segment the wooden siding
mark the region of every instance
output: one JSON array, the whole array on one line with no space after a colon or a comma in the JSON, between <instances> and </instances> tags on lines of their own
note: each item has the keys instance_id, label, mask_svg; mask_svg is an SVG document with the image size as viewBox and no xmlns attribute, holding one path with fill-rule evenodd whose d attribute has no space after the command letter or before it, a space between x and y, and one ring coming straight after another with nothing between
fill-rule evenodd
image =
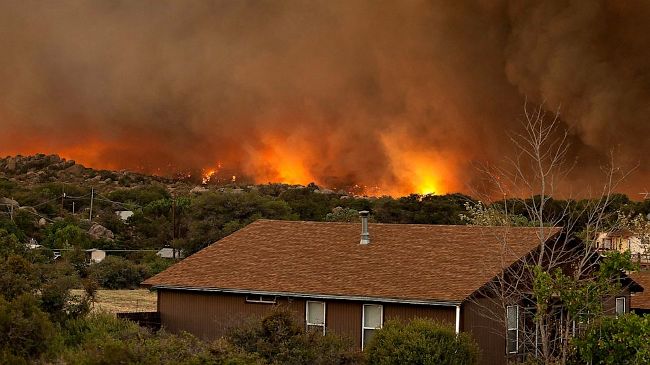
<instances>
[{"instance_id":1,"label":"wooden siding","mask_svg":"<svg viewBox=\"0 0 650 365\"><path fill-rule=\"evenodd\" d=\"M270 311L274 306L270 304L254 303L246 303L246 296L229 294L216 294L190 291L158 290L158 297L159 309L163 328L173 332L187 331L203 339L214 339L225 335L231 327L241 325L248 319L252 317L261 317ZM304 323L304 300L284 298L278 298L277 304L288 306L293 312L302 313L301 319Z\"/></svg>"},{"instance_id":2,"label":"wooden siding","mask_svg":"<svg viewBox=\"0 0 650 365\"><path fill-rule=\"evenodd\" d=\"M225 335L231 327L241 325L252 317L261 317L275 307L269 304L247 303L245 295L173 290L158 290L158 306L161 317L162 326L172 332L187 331L205 339L213 339ZM361 348L361 326L363 305L367 302L336 300L325 300L313 299L326 303L326 325L327 331L349 338L357 348ZM378 303L384 305L384 321L395 319L409 320L417 317L422 318L429 318L453 327L455 323L455 307L414 305L389 303ZM305 323L305 307L306 299L300 298L278 298L277 304L287 306L296 316L300 323Z\"/></svg>"},{"instance_id":3,"label":"wooden siding","mask_svg":"<svg viewBox=\"0 0 650 365\"><path fill-rule=\"evenodd\" d=\"M464 332L469 332L478 345L481 350L481 355L479 364L486 365L499 365L507 363L505 351L506 347L505 338L505 333L500 330L504 326L502 322L492 317L492 314L500 312L492 299L481 298L471 301L467 301L462 305L461 324L461 330Z\"/></svg>"}]
</instances>

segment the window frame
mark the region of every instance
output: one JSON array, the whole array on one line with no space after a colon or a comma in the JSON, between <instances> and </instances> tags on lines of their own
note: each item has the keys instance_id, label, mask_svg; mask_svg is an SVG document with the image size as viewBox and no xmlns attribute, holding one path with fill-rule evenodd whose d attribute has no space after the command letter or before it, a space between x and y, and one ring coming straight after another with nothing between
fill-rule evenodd
<instances>
[{"instance_id":1,"label":"window frame","mask_svg":"<svg viewBox=\"0 0 650 365\"><path fill-rule=\"evenodd\" d=\"M261 295L248 295L244 298L246 303L261 304L277 304L277 297L275 296L269 296L263 295L259 294Z\"/></svg>"},{"instance_id":2,"label":"window frame","mask_svg":"<svg viewBox=\"0 0 650 365\"><path fill-rule=\"evenodd\" d=\"M627 311L627 298L624 296L620 296L622 297L616 297L615 300L615 313L617 316L625 314ZM619 300L622 300L622 312L619 312Z\"/></svg>"},{"instance_id":3,"label":"window frame","mask_svg":"<svg viewBox=\"0 0 650 365\"><path fill-rule=\"evenodd\" d=\"M506 307L506 354L515 354L519 353L519 326L520 316L519 305L510 305ZM509 312L513 307L515 310L515 327L511 328L509 324L510 320L509 316ZM510 334L513 330L515 334L515 348L512 352L509 347L510 341Z\"/></svg>"},{"instance_id":4,"label":"window frame","mask_svg":"<svg viewBox=\"0 0 650 365\"><path fill-rule=\"evenodd\" d=\"M384 316L384 306L381 304L364 304L362 305L361 338L361 349L363 350L365 347L365 330L377 330L383 328ZM366 308L371 306L380 307L380 327L365 327L365 314Z\"/></svg>"},{"instance_id":5,"label":"window frame","mask_svg":"<svg viewBox=\"0 0 650 365\"><path fill-rule=\"evenodd\" d=\"M305 316L306 330L309 330L311 326L312 327L322 327L322 334L325 335L326 331L327 306L325 301L317 301L307 300L305 303ZM310 323L309 320L309 304L312 303L317 303L322 305L323 311L323 323L321 324Z\"/></svg>"}]
</instances>

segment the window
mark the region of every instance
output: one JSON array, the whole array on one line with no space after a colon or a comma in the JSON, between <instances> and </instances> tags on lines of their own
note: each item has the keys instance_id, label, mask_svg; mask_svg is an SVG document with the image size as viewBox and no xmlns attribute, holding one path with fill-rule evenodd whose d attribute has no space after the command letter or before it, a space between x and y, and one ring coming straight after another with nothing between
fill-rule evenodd
<instances>
[{"instance_id":1,"label":"window","mask_svg":"<svg viewBox=\"0 0 650 365\"><path fill-rule=\"evenodd\" d=\"M325 330L326 306L324 302L310 301L306 301L306 320L307 330L319 331L325 334Z\"/></svg>"},{"instance_id":2,"label":"window","mask_svg":"<svg viewBox=\"0 0 650 365\"><path fill-rule=\"evenodd\" d=\"M519 306L515 305L513 306L507 306L506 310L507 324L507 353L518 353L519 338L518 340L519 330Z\"/></svg>"},{"instance_id":3,"label":"window","mask_svg":"<svg viewBox=\"0 0 650 365\"><path fill-rule=\"evenodd\" d=\"M251 303L272 304L276 304L276 297L272 296L254 295L249 295L247 296L246 297L246 302Z\"/></svg>"},{"instance_id":4,"label":"window","mask_svg":"<svg viewBox=\"0 0 650 365\"><path fill-rule=\"evenodd\" d=\"M617 297L616 300L615 306L615 310L617 315L621 315L625 313L626 311L626 298L624 297Z\"/></svg>"},{"instance_id":5,"label":"window","mask_svg":"<svg viewBox=\"0 0 650 365\"><path fill-rule=\"evenodd\" d=\"M383 305L365 304L363 305L362 322L362 349L365 348L372 338L376 330L377 329L382 328L383 322Z\"/></svg>"}]
</instances>

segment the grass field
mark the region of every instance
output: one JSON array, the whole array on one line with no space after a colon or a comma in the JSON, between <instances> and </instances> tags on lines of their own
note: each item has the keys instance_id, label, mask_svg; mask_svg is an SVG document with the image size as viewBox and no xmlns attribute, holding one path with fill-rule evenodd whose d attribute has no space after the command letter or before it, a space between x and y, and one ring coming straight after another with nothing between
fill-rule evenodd
<instances>
[{"instance_id":1,"label":"grass field","mask_svg":"<svg viewBox=\"0 0 650 365\"><path fill-rule=\"evenodd\" d=\"M98 290L97 294L97 298L92 310L111 313L124 312L156 311L156 293L145 289L138 289L134 290ZM82 290L73 290L73 294L82 295Z\"/></svg>"}]
</instances>

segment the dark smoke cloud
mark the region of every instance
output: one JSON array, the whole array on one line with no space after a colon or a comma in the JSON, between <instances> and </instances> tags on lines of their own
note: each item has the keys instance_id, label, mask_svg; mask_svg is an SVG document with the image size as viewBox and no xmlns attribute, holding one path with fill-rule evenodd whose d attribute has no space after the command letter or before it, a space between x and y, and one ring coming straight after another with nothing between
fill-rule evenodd
<instances>
[{"instance_id":1,"label":"dark smoke cloud","mask_svg":"<svg viewBox=\"0 0 650 365\"><path fill-rule=\"evenodd\" d=\"M573 152L580 160L575 181L593 182L602 158L615 146L627 162L642 162L635 182L625 187L630 193L646 189L642 179L650 175L643 151L648 151L650 126L650 48L648 43L650 7L647 2L529 1L426 2L324 1L72 1L40 2L8 0L0 3L0 124L0 153L33 152L61 152L103 166L168 172L181 168L212 166L218 161L251 176L273 176L276 158L302 161L310 177L329 184L405 185L408 178L408 162L414 154L433 159L446 190L464 190L475 177L471 165L476 160L498 161L510 149L505 131L517 128L525 96L532 103L544 103L551 110L561 107L563 121L572 133Z\"/></svg>"}]
</instances>

